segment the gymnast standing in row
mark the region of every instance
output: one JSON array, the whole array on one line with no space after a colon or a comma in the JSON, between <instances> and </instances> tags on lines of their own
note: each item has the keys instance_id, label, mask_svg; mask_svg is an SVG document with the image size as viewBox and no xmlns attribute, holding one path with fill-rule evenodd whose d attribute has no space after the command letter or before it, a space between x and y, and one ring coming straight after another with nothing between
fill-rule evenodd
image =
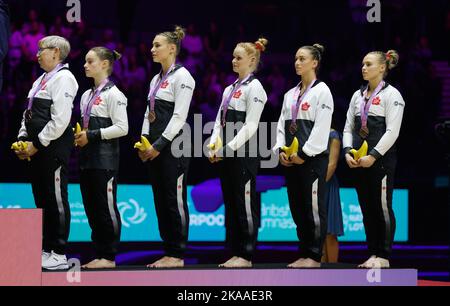
<instances>
[{"instance_id":1,"label":"gymnast standing in row","mask_svg":"<svg viewBox=\"0 0 450 306\"><path fill-rule=\"evenodd\" d=\"M251 267L255 251L260 223L260 204L257 197L256 186L256 179L260 164L257 135L260 119L267 100L267 95L261 83L255 75L260 63L261 55L266 49L268 42L264 37L254 43L248 42L239 43L234 50L232 64L234 72L238 75L238 79L231 85L226 88L223 94L223 99L218 112L210 144L214 146L220 136L225 140L225 147L215 149L210 152L210 159L212 163L220 162L220 177L225 207L226 241L234 256L219 266L225 268L246 268Z\"/></svg>"},{"instance_id":2,"label":"gymnast standing in row","mask_svg":"<svg viewBox=\"0 0 450 306\"><path fill-rule=\"evenodd\" d=\"M125 96L109 78L113 71L114 62L120 59L121 54L103 47L95 47L88 52L86 56L85 70L86 76L94 80L94 87L83 94L80 104L82 117L80 122L83 130L75 135L75 143L80 149L80 186L86 213L92 232L91 236L97 253L94 260L83 266L83 268L94 269L114 268L121 234L121 218L117 205L117 179L120 159L119 144L119 139L128 134L127 100Z\"/></svg>"},{"instance_id":3,"label":"gymnast standing in row","mask_svg":"<svg viewBox=\"0 0 450 306\"><path fill-rule=\"evenodd\" d=\"M346 154L346 162L352 170L360 204L362 211L369 251L371 257L359 267L366 268L390 268L389 259L391 255L396 226L396 222L392 205L392 200L394 185L394 177L397 159L395 145L399 135L405 107L405 102L399 91L385 80L388 72L397 66L399 59L398 52L391 50L387 52L375 51L366 55L362 64L362 76L367 83L360 89L355 92L350 103L343 138L343 144ZM350 152L354 148L359 149L365 140L368 144L368 155L356 161Z\"/></svg>"}]
</instances>

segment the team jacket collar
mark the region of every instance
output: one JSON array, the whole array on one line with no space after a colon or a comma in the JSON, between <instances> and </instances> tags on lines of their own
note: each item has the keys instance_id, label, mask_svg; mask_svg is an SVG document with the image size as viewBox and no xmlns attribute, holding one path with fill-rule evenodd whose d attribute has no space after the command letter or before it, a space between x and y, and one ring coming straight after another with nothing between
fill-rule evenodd
<instances>
[{"instance_id":1,"label":"team jacket collar","mask_svg":"<svg viewBox=\"0 0 450 306\"><path fill-rule=\"evenodd\" d=\"M184 66L180 64L176 64L169 73L169 75L173 74L174 73L178 70ZM163 76L163 71L161 70L160 74L159 72L159 77L162 78Z\"/></svg>"},{"instance_id":2,"label":"team jacket collar","mask_svg":"<svg viewBox=\"0 0 450 306\"><path fill-rule=\"evenodd\" d=\"M252 75L247 81L242 84L242 86L244 86L249 85L252 81L256 79L256 76L254 75ZM239 80L236 80L232 85L233 87L237 85L239 82Z\"/></svg>"},{"instance_id":3,"label":"team jacket collar","mask_svg":"<svg viewBox=\"0 0 450 306\"><path fill-rule=\"evenodd\" d=\"M115 86L115 83L113 81L109 80L109 81L101 91L102 92L104 92L110 89ZM91 90L94 92L95 90L95 86L92 86Z\"/></svg>"},{"instance_id":4,"label":"team jacket collar","mask_svg":"<svg viewBox=\"0 0 450 306\"><path fill-rule=\"evenodd\" d=\"M318 84L322 83L322 81L318 79L317 79L311 88L313 88L317 86ZM294 88L300 87L302 84L302 82L301 82Z\"/></svg>"},{"instance_id":5,"label":"team jacket collar","mask_svg":"<svg viewBox=\"0 0 450 306\"><path fill-rule=\"evenodd\" d=\"M360 91L361 96L363 96L365 91L366 91L369 85L367 84L365 84L361 86ZM385 85L384 86L381 90L382 91L384 90L389 86L391 85L389 83L385 81Z\"/></svg>"}]
</instances>

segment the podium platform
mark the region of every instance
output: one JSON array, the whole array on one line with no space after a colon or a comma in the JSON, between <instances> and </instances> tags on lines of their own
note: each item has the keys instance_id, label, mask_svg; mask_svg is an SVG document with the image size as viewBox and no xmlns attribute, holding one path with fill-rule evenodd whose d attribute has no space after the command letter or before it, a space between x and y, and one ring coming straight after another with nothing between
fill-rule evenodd
<instances>
[{"instance_id":1,"label":"podium platform","mask_svg":"<svg viewBox=\"0 0 450 306\"><path fill-rule=\"evenodd\" d=\"M397 270L393 269L375 270L356 269L351 265L345 265L325 266L321 269L287 269L285 264L274 264L256 265L251 269L220 269L215 266L206 266L194 265L179 269L152 270L141 266L126 267L121 265L117 269L102 271L80 271L79 264L68 271L54 272L42 272L41 267L42 229L42 211L37 209L23 210L8 210L0 209L0 286L152 286L168 286L191 287L196 286L235 287L242 286L246 287L309 286L418 286L418 271L413 269ZM77 263L71 259L70 263Z\"/></svg>"},{"instance_id":2,"label":"podium platform","mask_svg":"<svg viewBox=\"0 0 450 306\"><path fill-rule=\"evenodd\" d=\"M41 262L42 240L42 211L38 209L30 209L26 210L18 209L0 209L0 286L37 286L41 285Z\"/></svg>"},{"instance_id":3,"label":"podium platform","mask_svg":"<svg viewBox=\"0 0 450 306\"><path fill-rule=\"evenodd\" d=\"M258 287L297 286L418 286L418 270L397 270L391 269L381 270L347 269L275 269L261 268L228 270L195 266L183 269L149 270L142 267L104 271L82 271L77 273L76 271L64 272L45 272L42 276L42 286L170 286L185 287L206 286L223 287L254 286Z\"/></svg>"}]
</instances>

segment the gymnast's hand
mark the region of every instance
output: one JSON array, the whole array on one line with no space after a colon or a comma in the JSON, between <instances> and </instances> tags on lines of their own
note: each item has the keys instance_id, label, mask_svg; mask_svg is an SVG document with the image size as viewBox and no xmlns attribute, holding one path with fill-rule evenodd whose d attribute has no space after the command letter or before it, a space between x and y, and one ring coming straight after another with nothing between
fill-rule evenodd
<instances>
[{"instance_id":1,"label":"gymnast's hand","mask_svg":"<svg viewBox=\"0 0 450 306\"><path fill-rule=\"evenodd\" d=\"M75 135L75 142L76 146L78 146L82 148L88 144L87 132L85 131L83 131Z\"/></svg>"},{"instance_id":2,"label":"gymnast's hand","mask_svg":"<svg viewBox=\"0 0 450 306\"><path fill-rule=\"evenodd\" d=\"M281 152L279 156L280 162L283 166L288 167L292 167L294 162L290 161L285 152Z\"/></svg>"},{"instance_id":3,"label":"gymnast's hand","mask_svg":"<svg viewBox=\"0 0 450 306\"><path fill-rule=\"evenodd\" d=\"M359 168L361 165L357 162L356 162L351 154L348 153L345 155L346 161L349 167L353 169L355 168Z\"/></svg>"},{"instance_id":4,"label":"gymnast's hand","mask_svg":"<svg viewBox=\"0 0 450 306\"><path fill-rule=\"evenodd\" d=\"M161 153L152 147L154 146L151 146L151 148L147 150L142 152L138 150L138 154L141 160L144 162L148 161L148 160L152 161L157 158L160 154Z\"/></svg>"},{"instance_id":5,"label":"gymnast's hand","mask_svg":"<svg viewBox=\"0 0 450 306\"><path fill-rule=\"evenodd\" d=\"M294 164L299 165L303 165L305 163L305 159L304 161L303 159L299 157L297 153L296 153L292 155L291 154L290 161Z\"/></svg>"},{"instance_id":6,"label":"gymnast's hand","mask_svg":"<svg viewBox=\"0 0 450 306\"><path fill-rule=\"evenodd\" d=\"M369 156L362 157L359 161L359 163L360 167L365 168L369 168L373 166L373 165L376 161L375 157L371 156L373 155L367 155Z\"/></svg>"}]
</instances>

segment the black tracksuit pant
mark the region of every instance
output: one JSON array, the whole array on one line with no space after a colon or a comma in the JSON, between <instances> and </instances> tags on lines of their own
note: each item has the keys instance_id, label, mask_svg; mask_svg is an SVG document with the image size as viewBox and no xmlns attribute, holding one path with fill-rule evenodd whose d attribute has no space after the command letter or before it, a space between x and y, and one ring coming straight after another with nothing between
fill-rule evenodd
<instances>
[{"instance_id":1,"label":"black tracksuit pant","mask_svg":"<svg viewBox=\"0 0 450 306\"><path fill-rule=\"evenodd\" d=\"M114 262L117 254L120 241L121 231L121 218L117 206L117 171L113 170L83 169L80 176L80 185L85 209L92 232L91 237L95 247L97 255L97 259L106 259Z\"/></svg>"},{"instance_id":2,"label":"black tracksuit pant","mask_svg":"<svg viewBox=\"0 0 450 306\"><path fill-rule=\"evenodd\" d=\"M226 158L220 162L220 177L225 206L226 236L226 241L234 256L238 256L252 262L255 251L260 223L260 203L258 200L256 189L256 178L260 163L259 158L232 158Z\"/></svg>"},{"instance_id":3,"label":"black tracksuit pant","mask_svg":"<svg viewBox=\"0 0 450 306\"><path fill-rule=\"evenodd\" d=\"M183 259L185 254L188 237L189 223L189 215L187 201L187 178L189 162L189 158L183 157L177 158L173 156L170 147L164 149L156 159L147 162L154 197L154 201L157 215L160 235L163 241L163 245L166 256Z\"/></svg>"},{"instance_id":4,"label":"black tracksuit pant","mask_svg":"<svg viewBox=\"0 0 450 306\"><path fill-rule=\"evenodd\" d=\"M322 251L327 232L327 206L325 201L326 195L326 176L328 164L328 155L321 155L308 160L302 165L296 165L291 167L285 168L286 174L286 180L290 207L293 219L297 227L297 235L300 241L300 258L310 258L320 263L322 256Z\"/></svg>"},{"instance_id":5,"label":"black tracksuit pant","mask_svg":"<svg viewBox=\"0 0 450 306\"><path fill-rule=\"evenodd\" d=\"M396 157L388 158L384 157L376 162L371 168L366 169L358 168L353 170L355 177L355 184L357 189L359 201L362 211L368 245L369 253L378 257L389 259L392 252L392 248L396 227L396 222L392 206L392 201L394 185L394 179L396 164Z\"/></svg>"},{"instance_id":6,"label":"black tracksuit pant","mask_svg":"<svg viewBox=\"0 0 450 306\"><path fill-rule=\"evenodd\" d=\"M34 198L37 208L43 209L43 250L47 252L53 251L58 254L65 254L68 239L70 230L70 220L71 218L68 197L68 166L66 162L47 152L43 153L39 152L31 159L30 165L31 181Z\"/></svg>"}]
</instances>

